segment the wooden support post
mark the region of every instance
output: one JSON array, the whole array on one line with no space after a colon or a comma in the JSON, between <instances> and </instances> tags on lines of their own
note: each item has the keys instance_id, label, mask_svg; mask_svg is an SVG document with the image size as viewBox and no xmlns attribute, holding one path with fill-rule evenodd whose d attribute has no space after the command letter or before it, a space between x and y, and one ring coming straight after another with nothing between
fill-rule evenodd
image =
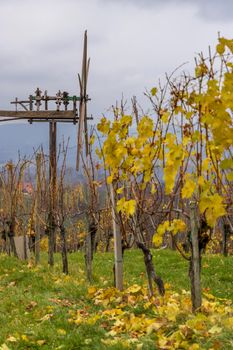
<instances>
[{"instance_id":1,"label":"wooden support post","mask_svg":"<svg viewBox=\"0 0 233 350\"><path fill-rule=\"evenodd\" d=\"M90 282L92 282L92 248L91 235L90 226L87 219L87 232L85 242L85 261L87 276L87 280Z\"/></svg>"},{"instance_id":2,"label":"wooden support post","mask_svg":"<svg viewBox=\"0 0 233 350\"><path fill-rule=\"evenodd\" d=\"M201 253L199 248L198 231L197 209L195 204L194 203L190 203L190 209L191 231L191 242L192 252L190 264L190 270L191 290L192 306L193 312L197 311L201 306L202 305L201 284Z\"/></svg>"},{"instance_id":3,"label":"wooden support post","mask_svg":"<svg viewBox=\"0 0 233 350\"><path fill-rule=\"evenodd\" d=\"M77 117L76 115L77 111L77 102L76 97L74 97L73 102L73 106L74 120L75 124L77 120L76 121Z\"/></svg>"},{"instance_id":4,"label":"wooden support post","mask_svg":"<svg viewBox=\"0 0 233 350\"><path fill-rule=\"evenodd\" d=\"M85 262L87 274L87 278L90 283L92 280L92 263L94 255L95 249L95 245L97 229L97 225L94 219L95 218L90 219L90 215L91 214L87 215L87 233L85 243Z\"/></svg>"},{"instance_id":5,"label":"wooden support post","mask_svg":"<svg viewBox=\"0 0 233 350\"><path fill-rule=\"evenodd\" d=\"M29 97L29 110L32 111L33 111L33 98L31 94Z\"/></svg>"},{"instance_id":6,"label":"wooden support post","mask_svg":"<svg viewBox=\"0 0 233 350\"><path fill-rule=\"evenodd\" d=\"M60 228L61 241L62 249L62 257L63 273L68 274L68 266L67 249L66 232L64 224L62 224Z\"/></svg>"},{"instance_id":7,"label":"wooden support post","mask_svg":"<svg viewBox=\"0 0 233 350\"><path fill-rule=\"evenodd\" d=\"M49 238L48 236L49 242L49 252L48 261L50 266L54 266L54 258L53 254L55 249L55 229L56 231L55 222L56 200L57 193L56 192L57 188L56 184L57 180L57 175L56 152L56 122L52 121L49 125L50 132L49 133L50 144L49 145L50 151L50 155L49 178L49 185L50 183L49 190Z\"/></svg>"},{"instance_id":8,"label":"wooden support post","mask_svg":"<svg viewBox=\"0 0 233 350\"><path fill-rule=\"evenodd\" d=\"M28 259L28 245L27 236L25 233L23 236L23 259L26 260Z\"/></svg>"},{"instance_id":9,"label":"wooden support post","mask_svg":"<svg viewBox=\"0 0 233 350\"><path fill-rule=\"evenodd\" d=\"M10 257L11 253L10 255L11 252L10 245L10 240L8 232L6 235L6 252Z\"/></svg>"},{"instance_id":10,"label":"wooden support post","mask_svg":"<svg viewBox=\"0 0 233 350\"><path fill-rule=\"evenodd\" d=\"M9 232L10 244L10 248L11 252L15 255L14 256L18 258L18 256L17 252L14 238L15 236L15 227L16 225L15 218L14 216L11 220L11 222L9 226Z\"/></svg>"},{"instance_id":11,"label":"wooden support post","mask_svg":"<svg viewBox=\"0 0 233 350\"><path fill-rule=\"evenodd\" d=\"M226 258L228 255L228 248L227 243L228 245L228 240L230 229L229 225L226 223L225 223L223 219L221 220L222 224L221 226L222 230L222 253Z\"/></svg>"},{"instance_id":12,"label":"wooden support post","mask_svg":"<svg viewBox=\"0 0 233 350\"><path fill-rule=\"evenodd\" d=\"M39 152L36 156L36 194L35 211L36 215L35 220L35 261L36 265L39 263L40 259L40 234L41 232L40 227L39 214L41 206L41 158L42 158L40 153Z\"/></svg>"},{"instance_id":13,"label":"wooden support post","mask_svg":"<svg viewBox=\"0 0 233 350\"><path fill-rule=\"evenodd\" d=\"M112 218L113 228L114 244L114 248L115 278L115 287L121 291L123 290L123 265L122 246L122 242L121 235L118 224L117 225L116 204L114 189L114 185L112 183L110 186L111 195L112 207Z\"/></svg>"}]
</instances>

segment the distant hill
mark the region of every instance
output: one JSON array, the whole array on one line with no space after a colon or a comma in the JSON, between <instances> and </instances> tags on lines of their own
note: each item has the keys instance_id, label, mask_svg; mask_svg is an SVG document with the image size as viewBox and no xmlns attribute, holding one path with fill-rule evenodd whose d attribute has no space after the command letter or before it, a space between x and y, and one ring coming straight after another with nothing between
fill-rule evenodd
<instances>
[{"instance_id":1,"label":"distant hill","mask_svg":"<svg viewBox=\"0 0 233 350\"><path fill-rule=\"evenodd\" d=\"M34 123L30 125L29 123L12 123L8 124L0 124L0 165L11 159L15 162L18 158L18 152L20 152L21 156L29 156L33 154L34 150L38 148L42 144L45 152L48 153L49 137L49 127L48 123ZM63 137L64 135L65 141L70 137L68 157L67 158L70 167L75 166L76 146L76 140L77 126L70 124L58 124L58 143L62 142Z\"/></svg>"}]
</instances>

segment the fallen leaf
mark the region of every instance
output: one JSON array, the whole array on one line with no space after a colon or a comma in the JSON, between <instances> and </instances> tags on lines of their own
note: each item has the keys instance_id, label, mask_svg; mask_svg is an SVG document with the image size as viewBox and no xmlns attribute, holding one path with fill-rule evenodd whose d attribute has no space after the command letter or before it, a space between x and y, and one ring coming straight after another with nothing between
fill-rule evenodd
<instances>
[{"instance_id":1,"label":"fallen leaf","mask_svg":"<svg viewBox=\"0 0 233 350\"><path fill-rule=\"evenodd\" d=\"M7 341L12 342L17 342L17 339L13 336L9 336L7 339Z\"/></svg>"},{"instance_id":2,"label":"fallen leaf","mask_svg":"<svg viewBox=\"0 0 233 350\"><path fill-rule=\"evenodd\" d=\"M33 301L31 301L26 307L27 310L31 310L38 305L37 302Z\"/></svg>"},{"instance_id":3,"label":"fallen leaf","mask_svg":"<svg viewBox=\"0 0 233 350\"><path fill-rule=\"evenodd\" d=\"M13 281L9 283L8 287L11 287L16 285L16 281Z\"/></svg>"},{"instance_id":4,"label":"fallen leaf","mask_svg":"<svg viewBox=\"0 0 233 350\"><path fill-rule=\"evenodd\" d=\"M63 329L58 329L57 332L59 335L66 335L66 331Z\"/></svg>"},{"instance_id":5,"label":"fallen leaf","mask_svg":"<svg viewBox=\"0 0 233 350\"><path fill-rule=\"evenodd\" d=\"M0 350L10 350L10 349L5 343L0 346Z\"/></svg>"},{"instance_id":6,"label":"fallen leaf","mask_svg":"<svg viewBox=\"0 0 233 350\"><path fill-rule=\"evenodd\" d=\"M37 342L36 343L40 346L44 345L46 342L45 340L37 340Z\"/></svg>"},{"instance_id":7,"label":"fallen leaf","mask_svg":"<svg viewBox=\"0 0 233 350\"><path fill-rule=\"evenodd\" d=\"M211 329L210 328L208 332L211 334L218 334L222 332L222 328L217 326L216 324L215 327L214 325Z\"/></svg>"},{"instance_id":8,"label":"fallen leaf","mask_svg":"<svg viewBox=\"0 0 233 350\"><path fill-rule=\"evenodd\" d=\"M28 339L27 335L23 334L22 336L21 334L21 339L26 342L29 342L29 337Z\"/></svg>"},{"instance_id":9,"label":"fallen leaf","mask_svg":"<svg viewBox=\"0 0 233 350\"><path fill-rule=\"evenodd\" d=\"M40 319L38 320L42 322L49 320L53 317L53 314L47 314Z\"/></svg>"}]
</instances>

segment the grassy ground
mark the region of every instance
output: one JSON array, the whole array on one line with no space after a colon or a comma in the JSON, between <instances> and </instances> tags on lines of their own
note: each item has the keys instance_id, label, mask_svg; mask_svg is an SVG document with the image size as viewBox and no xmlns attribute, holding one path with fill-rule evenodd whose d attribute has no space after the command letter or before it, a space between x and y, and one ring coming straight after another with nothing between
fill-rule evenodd
<instances>
[{"instance_id":1,"label":"grassy ground","mask_svg":"<svg viewBox=\"0 0 233 350\"><path fill-rule=\"evenodd\" d=\"M44 255L40 266L36 268L4 255L0 256L0 349L70 349L122 349L126 347L134 349L156 349L155 340L156 334L146 333L140 344L126 345L122 343L106 342L106 334L113 321L99 322L93 315L101 314L104 309L102 303L94 303L90 295L94 295L98 287L107 288L112 285L112 275L113 257L111 253L95 254L93 284L96 288L91 289L85 278L83 259L82 255L78 253L69 255L70 276L64 276L61 272L60 256L56 255L55 269L51 270L46 265L46 255ZM206 256L203 260L202 284L205 290L217 297L233 300L233 257L224 258L219 256ZM171 285L178 295L184 289L189 290L189 283L187 275L188 265L177 253L170 251L156 251L154 255L154 261L157 271L166 283ZM143 262L143 258L139 251L132 251L125 253L124 271L125 287L136 284L145 286L146 280ZM226 330L222 336L214 336L214 342L202 342L199 348L208 349L233 349L233 337L231 331ZM134 299L129 307L131 314L138 315L150 314L150 310L146 311L140 303L135 304ZM81 322L80 319L85 319L92 315L87 322Z\"/></svg>"}]
</instances>

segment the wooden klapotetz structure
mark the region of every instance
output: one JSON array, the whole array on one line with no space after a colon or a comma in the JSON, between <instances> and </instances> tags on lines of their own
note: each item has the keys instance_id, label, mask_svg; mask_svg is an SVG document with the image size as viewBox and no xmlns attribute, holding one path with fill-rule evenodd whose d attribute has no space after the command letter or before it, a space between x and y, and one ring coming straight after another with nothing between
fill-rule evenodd
<instances>
[{"instance_id":1,"label":"wooden klapotetz structure","mask_svg":"<svg viewBox=\"0 0 233 350\"><path fill-rule=\"evenodd\" d=\"M77 139L77 149L76 168L79 169L80 152L82 151L83 141L85 142L85 151L88 155L88 132L87 123L88 119L93 119L87 117L87 103L90 99L87 93L87 83L90 59L87 58L87 31L85 31L84 38L82 69L81 77L80 75L78 75L80 90L79 95L70 95L68 92L59 90L54 96L49 95L47 91L43 93L38 87L36 90L34 95L30 95L28 99L22 100L16 99L10 103L15 106L15 110L0 110L0 123L13 121L26 120L31 124L37 122L49 122L49 155L50 159L49 174L50 185L49 218L49 235L52 236L55 234L55 221L56 199L57 165L57 123L69 123L78 124Z\"/></svg>"}]
</instances>

